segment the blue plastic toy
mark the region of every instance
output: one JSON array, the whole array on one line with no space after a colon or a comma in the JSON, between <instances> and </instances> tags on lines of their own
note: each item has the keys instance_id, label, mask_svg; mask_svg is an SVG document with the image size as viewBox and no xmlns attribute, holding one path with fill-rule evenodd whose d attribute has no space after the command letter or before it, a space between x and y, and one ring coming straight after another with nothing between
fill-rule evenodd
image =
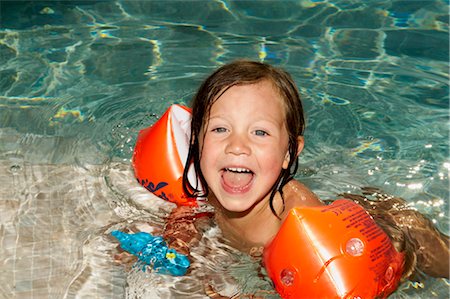
<instances>
[{"instance_id":1,"label":"blue plastic toy","mask_svg":"<svg viewBox=\"0 0 450 299\"><path fill-rule=\"evenodd\" d=\"M185 274L190 264L189 259L185 255L178 253L173 249L169 249L163 238L159 236L152 236L150 233L140 232L133 234L129 234L115 230L110 234L119 240L122 249L136 256L143 263L150 266L152 268L158 273L165 274L169 274L175 276L181 276ZM143 269L145 272L145 265Z\"/></svg>"}]
</instances>

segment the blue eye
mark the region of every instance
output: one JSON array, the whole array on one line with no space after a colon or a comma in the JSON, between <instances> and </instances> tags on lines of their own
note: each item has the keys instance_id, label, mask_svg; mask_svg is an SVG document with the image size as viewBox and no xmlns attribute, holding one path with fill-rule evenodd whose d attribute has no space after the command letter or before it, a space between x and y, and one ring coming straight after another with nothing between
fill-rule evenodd
<instances>
[{"instance_id":1,"label":"blue eye","mask_svg":"<svg viewBox=\"0 0 450 299\"><path fill-rule=\"evenodd\" d=\"M262 130L255 130L255 135L260 136L265 136L269 135L266 131Z\"/></svg>"},{"instance_id":2,"label":"blue eye","mask_svg":"<svg viewBox=\"0 0 450 299\"><path fill-rule=\"evenodd\" d=\"M214 129L211 131L218 133L224 133L228 130L227 129L222 127L219 127Z\"/></svg>"}]
</instances>

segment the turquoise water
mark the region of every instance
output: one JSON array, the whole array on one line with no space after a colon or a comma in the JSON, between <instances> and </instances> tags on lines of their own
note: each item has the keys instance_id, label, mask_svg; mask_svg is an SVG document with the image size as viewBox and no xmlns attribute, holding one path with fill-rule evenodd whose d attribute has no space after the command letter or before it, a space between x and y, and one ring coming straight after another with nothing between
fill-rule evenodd
<instances>
[{"instance_id":1,"label":"turquoise water","mask_svg":"<svg viewBox=\"0 0 450 299\"><path fill-rule=\"evenodd\" d=\"M449 58L448 1L389 1L385 0L307 1L218 1L1 1L0 60L0 233L0 298L124 298L171 298L205 298L205 281L223 294L254 293L276 298L266 280L259 277L257 265L221 243L219 233L213 227L195 250L194 272L188 277L173 279L131 269L129 273L113 263L114 241L108 234L113 229L136 226L157 232L163 226L161 218L173 207L154 198L135 183L129 164L137 132L153 123L171 103L188 104L202 80L218 66L234 59L245 57L279 65L291 72L300 88L307 114L306 147L300 158L298 178L324 199L334 198L341 192L358 192L361 186L374 186L406 199L420 211L428 215L442 232L449 233ZM420 283L404 283L393 297L448 298L448 280L427 278Z\"/></svg>"}]
</instances>

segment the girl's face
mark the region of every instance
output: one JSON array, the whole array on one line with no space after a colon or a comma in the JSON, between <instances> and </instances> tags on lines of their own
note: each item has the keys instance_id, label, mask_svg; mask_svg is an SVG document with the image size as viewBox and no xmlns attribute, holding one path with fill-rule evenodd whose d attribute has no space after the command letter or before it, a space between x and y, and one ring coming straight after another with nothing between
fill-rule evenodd
<instances>
[{"instance_id":1,"label":"girl's face","mask_svg":"<svg viewBox=\"0 0 450 299\"><path fill-rule=\"evenodd\" d=\"M237 85L230 88L212 105L209 119L205 122L200 135L201 158L200 163L201 170L209 187L219 202L226 210L234 212L244 212L263 200L269 198L271 189L283 168L287 168L289 160L288 147L288 134L286 126L284 106L281 97L270 81L265 80L255 84L245 85Z\"/></svg>"}]
</instances>

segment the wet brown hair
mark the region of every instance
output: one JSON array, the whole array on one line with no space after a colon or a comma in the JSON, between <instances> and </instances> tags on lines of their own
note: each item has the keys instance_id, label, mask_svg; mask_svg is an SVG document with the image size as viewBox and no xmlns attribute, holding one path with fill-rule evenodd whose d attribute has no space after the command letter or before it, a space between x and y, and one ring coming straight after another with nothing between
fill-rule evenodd
<instances>
[{"instance_id":1,"label":"wet brown hair","mask_svg":"<svg viewBox=\"0 0 450 299\"><path fill-rule=\"evenodd\" d=\"M199 139L202 128L209 118L211 106L232 86L239 85L255 84L263 80L269 80L278 91L283 101L285 110L286 126L289 137L289 153L290 157L287 169L282 169L277 180L271 189L270 204L271 211L278 217L273 206L273 199L276 193L280 192L284 207L284 201L282 189L294 176L298 168L297 150L298 148L298 137L303 135L305 124L303 108L296 85L291 76L284 70L265 63L247 60L237 60L219 68L208 77L201 85L193 99L192 106L192 113L190 145L186 165L183 176L183 189L188 196L195 197L207 197L209 192L207 183L201 171L200 166L201 151ZM187 174L191 164L193 164L197 177L196 187L189 182ZM202 186L203 190L199 187Z\"/></svg>"}]
</instances>

